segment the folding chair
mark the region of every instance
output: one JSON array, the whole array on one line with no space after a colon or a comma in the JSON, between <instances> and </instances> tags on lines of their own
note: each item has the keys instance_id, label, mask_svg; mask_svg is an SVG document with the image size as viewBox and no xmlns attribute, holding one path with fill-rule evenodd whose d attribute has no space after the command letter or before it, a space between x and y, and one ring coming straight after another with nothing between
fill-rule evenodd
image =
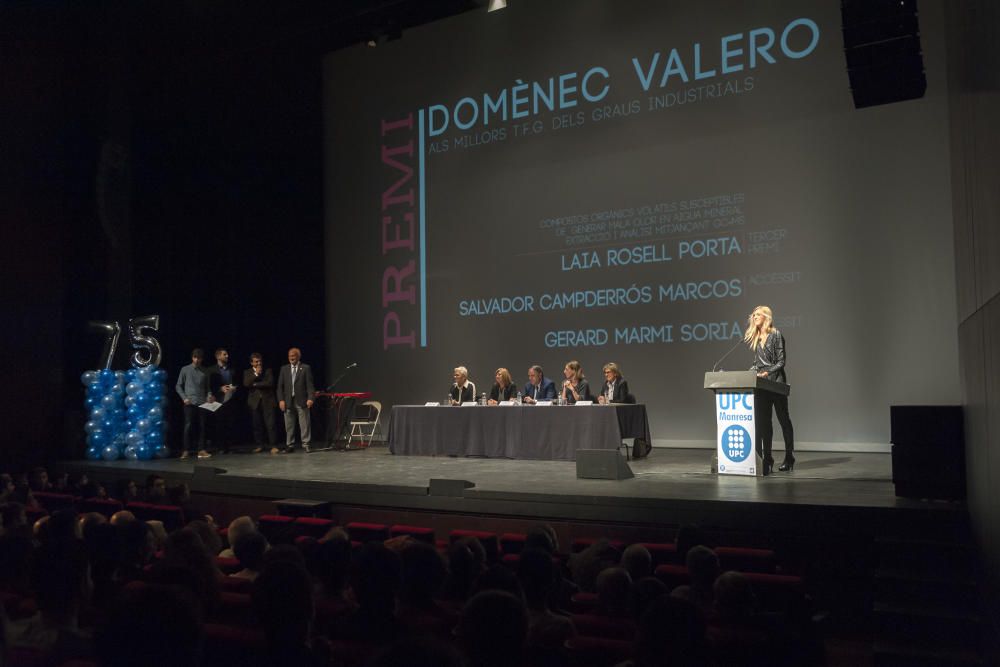
<instances>
[{"instance_id":1,"label":"folding chair","mask_svg":"<svg viewBox=\"0 0 1000 667\"><path fill-rule=\"evenodd\" d=\"M355 438L359 438L360 444L356 448L365 448L369 447L378 428L382 405L380 401L364 401L356 410L353 418L350 422L351 429L346 448L351 449Z\"/></svg>"}]
</instances>

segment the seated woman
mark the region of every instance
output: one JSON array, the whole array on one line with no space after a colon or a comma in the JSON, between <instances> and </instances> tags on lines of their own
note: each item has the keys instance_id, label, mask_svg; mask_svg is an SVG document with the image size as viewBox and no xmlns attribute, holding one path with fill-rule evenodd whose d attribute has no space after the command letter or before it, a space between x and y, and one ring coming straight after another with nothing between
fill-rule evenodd
<instances>
[{"instance_id":1,"label":"seated woman","mask_svg":"<svg viewBox=\"0 0 1000 667\"><path fill-rule=\"evenodd\" d=\"M581 365L578 361L570 361L565 366L564 371L563 396L568 404L574 404L580 401L591 401L593 400L588 383L584 376Z\"/></svg>"},{"instance_id":2,"label":"seated woman","mask_svg":"<svg viewBox=\"0 0 1000 667\"><path fill-rule=\"evenodd\" d=\"M476 393L475 384L468 379L468 370L463 366L459 366L454 369L453 373L454 383L451 388L449 393L451 405L459 405L467 403L475 403L476 397Z\"/></svg>"},{"instance_id":3,"label":"seated woman","mask_svg":"<svg viewBox=\"0 0 1000 667\"><path fill-rule=\"evenodd\" d=\"M635 398L630 393L627 381L623 378L619 368L614 362L610 362L603 367L605 379L598 400L600 404L619 403L635 403Z\"/></svg>"},{"instance_id":4,"label":"seated woman","mask_svg":"<svg viewBox=\"0 0 1000 667\"><path fill-rule=\"evenodd\" d=\"M517 388L514 384L510 372L505 368L502 367L497 369L495 374L496 382L493 386L490 393L488 403L490 405L495 405L502 401L508 401L513 399L517 394Z\"/></svg>"}]
</instances>

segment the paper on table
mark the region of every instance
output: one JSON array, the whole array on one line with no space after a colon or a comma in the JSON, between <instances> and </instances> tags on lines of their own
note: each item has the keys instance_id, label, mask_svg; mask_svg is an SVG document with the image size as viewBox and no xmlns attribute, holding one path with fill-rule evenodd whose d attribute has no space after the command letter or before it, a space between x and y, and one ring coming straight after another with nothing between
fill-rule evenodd
<instances>
[{"instance_id":1,"label":"paper on table","mask_svg":"<svg viewBox=\"0 0 1000 667\"><path fill-rule=\"evenodd\" d=\"M221 408L222 404L221 402L216 401L214 402L205 402L197 407L213 412Z\"/></svg>"}]
</instances>

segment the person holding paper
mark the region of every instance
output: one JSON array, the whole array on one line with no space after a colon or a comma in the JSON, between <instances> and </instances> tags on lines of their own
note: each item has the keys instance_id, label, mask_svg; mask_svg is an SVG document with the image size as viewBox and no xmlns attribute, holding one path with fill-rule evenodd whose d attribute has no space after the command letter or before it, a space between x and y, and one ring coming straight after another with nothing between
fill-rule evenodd
<instances>
[{"instance_id":1,"label":"person holding paper","mask_svg":"<svg viewBox=\"0 0 1000 667\"><path fill-rule=\"evenodd\" d=\"M593 398L590 392L589 384L585 377L579 362L574 360L567 363L564 370L563 396L568 404L574 404L580 401L592 401Z\"/></svg>"},{"instance_id":2,"label":"person holding paper","mask_svg":"<svg viewBox=\"0 0 1000 667\"><path fill-rule=\"evenodd\" d=\"M449 394L451 405L460 405L468 403L475 403L476 397L476 393L475 384L469 381L467 368L463 366L454 368L453 373L454 383L450 389Z\"/></svg>"},{"instance_id":3,"label":"person holding paper","mask_svg":"<svg viewBox=\"0 0 1000 667\"><path fill-rule=\"evenodd\" d=\"M496 370L495 377L496 381L491 390L488 402L489 405L495 405L502 401L510 401L517 395L517 389L507 368L500 367Z\"/></svg>"},{"instance_id":4,"label":"person holding paper","mask_svg":"<svg viewBox=\"0 0 1000 667\"><path fill-rule=\"evenodd\" d=\"M303 448L306 453L310 453L311 434L310 411L313 405L315 391L311 369L308 365L301 363L301 350L293 347L288 352L289 363L280 369L277 389L278 407L283 412L286 435L286 453L294 452L295 434L296 421L299 427Z\"/></svg>"},{"instance_id":5,"label":"person holding paper","mask_svg":"<svg viewBox=\"0 0 1000 667\"><path fill-rule=\"evenodd\" d=\"M619 403L635 403L635 398L630 394L627 381L623 378L619 367L614 362L610 362L603 367L603 371L605 378L598 401L602 404Z\"/></svg>"},{"instance_id":6,"label":"person holding paper","mask_svg":"<svg viewBox=\"0 0 1000 667\"><path fill-rule=\"evenodd\" d=\"M528 373L529 382L525 385L523 401L529 404L533 404L539 401L550 401L556 398L557 392L555 385L553 381L545 378L542 367L538 365L534 365L529 368Z\"/></svg>"},{"instance_id":7,"label":"person holding paper","mask_svg":"<svg viewBox=\"0 0 1000 667\"><path fill-rule=\"evenodd\" d=\"M198 458L205 459L211 456L205 449L205 429L207 410L199 409L200 405L207 403L214 402L214 398L209 392L209 385L208 378L202 367L202 362L204 354L202 349L197 348L192 351L192 363L181 368L175 388L183 403L184 422L183 433L183 448L179 458L187 459L190 455L192 432L197 423L198 439Z\"/></svg>"},{"instance_id":8,"label":"person holding paper","mask_svg":"<svg viewBox=\"0 0 1000 667\"><path fill-rule=\"evenodd\" d=\"M766 306L757 306L750 315L744 340L754 353L754 361L751 370L756 371L757 376L786 384L785 365L785 347L783 335L774 327L772 310ZM793 427L789 414L787 396L766 391L755 393L756 451L762 456L765 474L769 473L773 467L772 444L773 435L772 406L780 424L785 444L785 457L778 470L784 472L793 470L795 459L793 455L794 446Z\"/></svg>"},{"instance_id":9,"label":"person holding paper","mask_svg":"<svg viewBox=\"0 0 1000 667\"><path fill-rule=\"evenodd\" d=\"M263 452L265 428L271 455L278 454L276 429L275 425L274 412L277 406L275 394L275 386L272 370L264 367L262 355L256 352L250 356L251 367L244 372L243 383L248 392L247 405L252 417L253 430L255 446L253 453Z\"/></svg>"},{"instance_id":10,"label":"person holding paper","mask_svg":"<svg viewBox=\"0 0 1000 667\"><path fill-rule=\"evenodd\" d=\"M215 354L216 364L208 368L206 372L209 379L209 390L212 395L219 398L222 404L210 417L210 431L213 443L222 454L228 453L233 444L236 427L235 420L236 411L235 402L230 401L235 395L237 388L236 384L237 372L229 365L229 355L226 349L221 347L216 349Z\"/></svg>"}]
</instances>

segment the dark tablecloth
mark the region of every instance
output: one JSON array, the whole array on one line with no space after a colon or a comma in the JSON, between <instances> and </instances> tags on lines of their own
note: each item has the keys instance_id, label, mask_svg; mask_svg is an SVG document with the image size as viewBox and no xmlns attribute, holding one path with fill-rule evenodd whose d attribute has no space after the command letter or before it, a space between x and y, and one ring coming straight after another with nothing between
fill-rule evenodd
<instances>
[{"instance_id":1,"label":"dark tablecloth","mask_svg":"<svg viewBox=\"0 0 1000 667\"><path fill-rule=\"evenodd\" d=\"M394 406L391 413L388 436L390 452L400 455L438 455L547 460L575 460L577 449L616 449L624 438L639 438L651 441L645 405L605 406L476 406L472 407Z\"/></svg>"}]
</instances>

